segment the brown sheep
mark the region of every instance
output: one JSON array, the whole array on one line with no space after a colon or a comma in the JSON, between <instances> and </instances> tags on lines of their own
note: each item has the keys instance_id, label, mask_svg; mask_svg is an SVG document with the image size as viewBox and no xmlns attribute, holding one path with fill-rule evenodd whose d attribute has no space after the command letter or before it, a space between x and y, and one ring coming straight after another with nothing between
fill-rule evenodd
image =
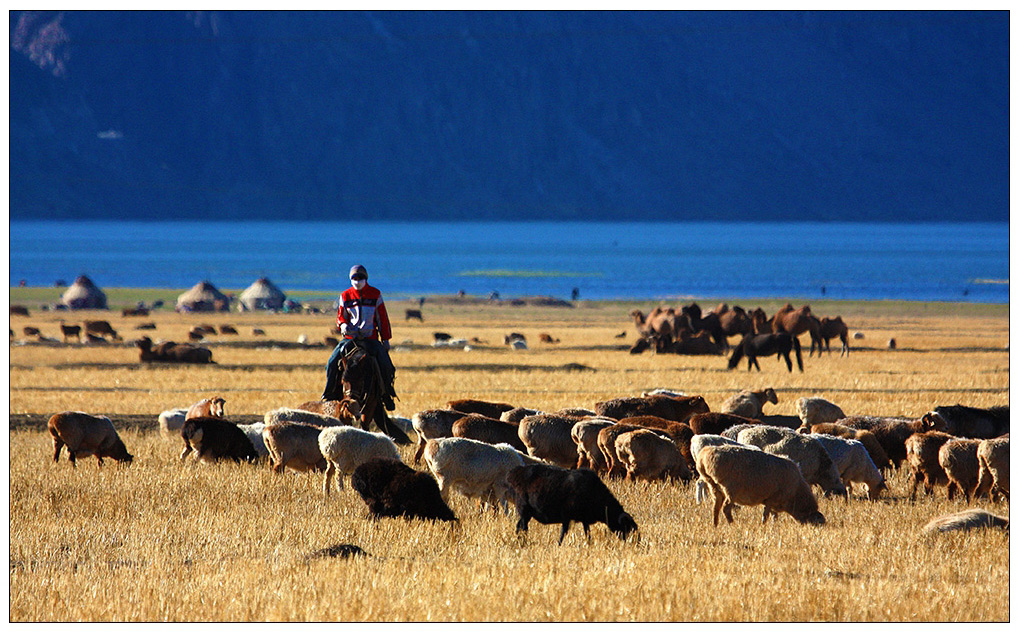
<instances>
[{"instance_id":1,"label":"brown sheep","mask_svg":"<svg viewBox=\"0 0 1018 632\"><path fill-rule=\"evenodd\" d=\"M679 480L687 481L693 478L684 457L675 443L647 429L640 429L620 435L616 441L616 452L621 462L625 465L627 471L626 480Z\"/></svg>"},{"instance_id":2,"label":"brown sheep","mask_svg":"<svg viewBox=\"0 0 1018 632\"><path fill-rule=\"evenodd\" d=\"M977 454L980 469L978 487L980 489L989 489L991 496L996 501L1000 496L1009 500L1009 434L999 438L981 441Z\"/></svg>"},{"instance_id":3,"label":"brown sheep","mask_svg":"<svg viewBox=\"0 0 1018 632\"><path fill-rule=\"evenodd\" d=\"M603 455L597 444L598 433L603 429L616 424L614 420L593 418L580 421L574 424L571 430L571 438L576 445L577 459L575 467L580 468L587 467L598 473L607 472L607 464Z\"/></svg>"},{"instance_id":4,"label":"brown sheep","mask_svg":"<svg viewBox=\"0 0 1018 632\"><path fill-rule=\"evenodd\" d=\"M452 425L452 436L472 439L491 444L507 443L522 453L527 453L527 448L520 438L518 431L518 426L492 418L477 414L469 414L457 420Z\"/></svg>"},{"instance_id":5,"label":"brown sheep","mask_svg":"<svg viewBox=\"0 0 1018 632\"><path fill-rule=\"evenodd\" d=\"M270 464L274 472L281 474L286 467L299 471L327 471L327 462L319 447L320 428L301 424L291 424L265 426L262 433L269 454Z\"/></svg>"},{"instance_id":6,"label":"brown sheep","mask_svg":"<svg viewBox=\"0 0 1018 632\"><path fill-rule=\"evenodd\" d=\"M907 462L910 468L912 479L911 498L915 499L921 483L927 495L933 495L935 486L947 487L949 483L947 475L939 461L939 451L942 446L956 437L949 434L937 431L914 433L906 439L905 444Z\"/></svg>"},{"instance_id":7,"label":"brown sheep","mask_svg":"<svg viewBox=\"0 0 1018 632\"><path fill-rule=\"evenodd\" d=\"M638 426L662 432L676 445L686 461L687 468L691 470L695 468L695 465L690 448L690 441L695 434L688 425L684 423L671 421L652 416L626 417L618 423Z\"/></svg>"},{"instance_id":8,"label":"brown sheep","mask_svg":"<svg viewBox=\"0 0 1018 632\"><path fill-rule=\"evenodd\" d=\"M977 495L979 479L979 463L977 454L980 440L955 438L945 443L940 449L938 456L940 464L946 474L949 481L948 488L948 498L953 499L954 490L957 490L964 494L967 503L971 502L973 495Z\"/></svg>"},{"instance_id":9,"label":"brown sheep","mask_svg":"<svg viewBox=\"0 0 1018 632\"><path fill-rule=\"evenodd\" d=\"M709 408L702 396L680 397L671 397L663 395L656 395L648 397L638 397L618 398L594 404L596 415L617 419L636 416L651 415L674 421L685 422L694 414L709 412Z\"/></svg>"},{"instance_id":10,"label":"brown sheep","mask_svg":"<svg viewBox=\"0 0 1018 632\"><path fill-rule=\"evenodd\" d=\"M61 322L60 327L64 342L68 343L68 338L73 337L80 343L81 341L81 325L67 325Z\"/></svg>"},{"instance_id":11,"label":"brown sheep","mask_svg":"<svg viewBox=\"0 0 1018 632\"><path fill-rule=\"evenodd\" d=\"M91 334L102 337L109 337L114 340L120 340L120 338L116 331L112 327L108 321L104 320L84 320L84 329L86 334Z\"/></svg>"},{"instance_id":12,"label":"brown sheep","mask_svg":"<svg viewBox=\"0 0 1018 632\"><path fill-rule=\"evenodd\" d=\"M722 508L728 523L733 522L731 511L734 504L749 506L764 504L763 522L771 515L781 512L788 513L799 523L823 525L827 520L819 510L815 496L796 464L785 458L744 447L723 445L703 447L697 454L696 469L714 496L713 522L716 527Z\"/></svg>"},{"instance_id":13,"label":"brown sheep","mask_svg":"<svg viewBox=\"0 0 1018 632\"><path fill-rule=\"evenodd\" d=\"M132 463L133 458L117 433L110 419L104 416L95 416L76 411L65 411L54 415L49 419L47 427L52 438L54 449L53 461L58 462L61 450L65 444L68 450L68 456L72 466L76 467L76 458L96 455L99 466L103 466L103 458L108 457L120 462Z\"/></svg>"},{"instance_id":14,"label":"brown sheep","mask_svg":"<svg viewBox=\"0 0 1018 632\"><path fill-rule=\"evenodd\" d=\"M759 391L742 390L732 396L722 404L721 412L755 419L761 417L764 404L769 403L778 404L778 398L773 388L769 387Z\"/></svg>"},{"instance_id":15,"label":"brown sheep","mask_svg":"<svg viewBox=\"0 0 1018 632\"><path fill-rule=\"evenodd\" d=\"M688 424L695 434L714 434L719 435L729 428L742 424L753 424L758 423L756 420L738 415L732 414L713 412L695 414L689 418Z\"/></svg>"},{"instance_id":16,"label":"brown sheep","mask_svg":"<svg viewBox=\"0 0 1018 632\"><path fill-rule=\"evenodd\" d=\"M200 417L208 417L225 418L225 399L219 396L211 398L206 398L199 401L190 406L185 416L185 420Z\"/></svg>"},{"instance_id":17,"label":"brown sheep","mask_svg":"<svg viewBox=\"0 0 1018 632\"><path fill-rule=\"evenodd\" d=\"M517 407L507 411L503 412L498 417L500 421L516 424L519 424L523 418L533 415L539 414L542 412L537 410L523 407Z\"/></svg>"},{"instance_id":18,"label":"brown sheep","mask_svg":"<svg viewBox=\"0 0 1018 632\"><path fill-rule=\"evenodd\" d=\"M517 433L518 437L525 446L527 452L531 456L568 469L577 466L577 449L571 435L572 428L578 419L574 417L546 414L539 414L526 417L519 424Z\"/></svg>"},{"instance_id":19,"label":"brown sheep","mask_svg":"<svg viewBox=\"0 0 1018 632\"><path fill-rule=\"evenodd\" d=\"M822 423L802 426L797 430L801 433L826 434L842 438L858 440L863 444L877 468L882 471L890 467L890 460L882 446L873 433L867 430L861 430L842 425L838 423Z\"/></svg>"},{"instance_id":20,"label":"brown sheep","mask_svg":"<svg viewBox=\"0 0 1018 632\"><path fill-rule=\"evenodd\" d=\"M497 420L505 412L512 410L517 407L510 404L471 399L451 400L447 405L449 409L456 410L465 413L470 413L477 414L492 418Z\"/></svg>"},{"instance_id":21,"label":"brown sheep","mask_svg":"<svg viewBox=\"0 0 1018 632\"><path fill-rule=\"evenodd\" d=\"M634 431L642 428L641 426L619 423L602 429L598 432L597 445L605 461L609 478L622 478L626 473L625 464L621 462L616 451L616 443L619 436L625 433ZM664 436L664 431L647 428Z\"/></svg>"},{"instance_id":22,"label":"brown sheep","mask_svg":"<svg viewBox=\"0 0 1018 632\"><path fill-rule=\"evenodd\" d=\"M895 468L899 468L906 459L906 455L904 443L909 436L917 432L925 432L933 430L947 431L943 421L928 416L921 419L854 416L839 420L839 424L858 429L867 430L873 433Z\"/></svg>"},{"instance_id":23,"label":"brown sheep","mask_svg":"<svg viewBox=\"0 0 1018 632\"><path fill-rule=\"evenodd\" d=\"M302 403L294 408L320 414L332 417L347 425L354 425L360 420L361 414L361 409L360 405L356 400L347 398L342 400L314 400Z\"/></svg>"}]
</instances>

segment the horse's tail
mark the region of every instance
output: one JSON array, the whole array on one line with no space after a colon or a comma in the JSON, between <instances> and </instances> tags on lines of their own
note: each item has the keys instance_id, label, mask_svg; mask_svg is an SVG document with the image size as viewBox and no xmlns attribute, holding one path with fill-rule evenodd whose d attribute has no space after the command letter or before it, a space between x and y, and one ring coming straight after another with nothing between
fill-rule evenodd
<instances>
[{"instance_id":1,"label":"horse's tail","mask_svg":"<svg viewBox=\"0 0 1018 632\"><path fill-rule=\"evenodd\" d=\"M794 349L799 370L803 373L803 362L801 350L801 345L797 337L793 336L792 339Z\"/></svg>"},{"instance_id":2,"label":"horse's tail","mask_svg":"<svg viewBox=\"0 0 1018 632\"><path fill-rule=\"evenodd\" d=\"M729 370L735 369L738 365L744 353L744 348L747 343L745 339L736 346L730 358L728 365Z\"/></svg>"}]
</instances>

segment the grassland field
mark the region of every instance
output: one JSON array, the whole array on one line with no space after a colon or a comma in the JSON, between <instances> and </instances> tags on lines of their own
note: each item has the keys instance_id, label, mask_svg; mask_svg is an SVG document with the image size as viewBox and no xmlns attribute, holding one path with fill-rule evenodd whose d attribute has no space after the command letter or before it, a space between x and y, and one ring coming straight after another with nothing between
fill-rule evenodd
<instances>
[{"instance_id":1,"label":"grassland field","mask_svg":"<svg viewBox=\"0 0 1018 632\"><path fill-rule=\"evenodd\" d=\"M176 290L107 290L111 311L40 311L60 294L55 288L11 288L11 304L28 305L31 316L11 316L9 468L10 621L480 621L568 622L599 621L1005 622L1009 620L1009 539L1006 533L985 530L928 537L920 529L932 517L967 508L963 499L948 501L943 490L910 501L905 472L891 472L888 493L876 501L819 499L828 524L820 528L799 525L786 516L762 525L760 507L739 509L734 523L712 527L708 505L697 505L690 485L608 480L608 485L639 524L639 538L622 542L596 524L588 541L578 526L557 546L558 528L532 523L527 537L517 537L513 515L486 513L454 492L450 504L461 520L456 526L415 521L367 519L366 507L350 488L324 498L321 474L273 474L266 465L180 463L181 439L158 433L157 413L216 394L225 397L229 418L250 423L272 409L319 397L334 314L179 314L163 308L146 317L121 317L119 307L161 298L171 307ZM628 313L633 307L649 311L656 302L579 301L574 308L499 305L435 296L422 306L424 322L403 320L403 308L418 308L417 300L390 300L398 397L396 414L406 417L456 398L478 398L553 411L662 387L703 395L713 410L737 389L773 386L780 399L766 414L794 416L794 400L805 395L826 396L849 413L916 417L940 404L997 405L1009 402L1008 306L893 302L810 302L816 315L840 315L863 339L851 339L852 354L811 357L804 352L805 371L789 373L774 357L761 358L762 371L727 370L724 356L629 355L636 332ZM54 463L44 422L62 409L110 415L135 459L131 466L97 466L94 459ZM143 335L182 342L191 326L233 324L240 334L208 336L214 366L143 365L131 341ZM31 326L60 341L59 322L108 319L124 340L107 345L44 344L25 338L22 327ZM357 543L370 557L309 559L311 552L339 543ZM473 340L470 350L432 347L435 331ZM509 331L526 334L531 348L515 352L501 342ZM772 312L786 301L728 300ZM977 499L972 505L1007 515L1008 503ZM154 332L134 329L142 321L156 323ZM539 343L539 333L548 333L560 342ZM412 448L400 448L404 461L412 461ZM718 301L698 301L706 310Z\"/></svg>"}]
</instances>

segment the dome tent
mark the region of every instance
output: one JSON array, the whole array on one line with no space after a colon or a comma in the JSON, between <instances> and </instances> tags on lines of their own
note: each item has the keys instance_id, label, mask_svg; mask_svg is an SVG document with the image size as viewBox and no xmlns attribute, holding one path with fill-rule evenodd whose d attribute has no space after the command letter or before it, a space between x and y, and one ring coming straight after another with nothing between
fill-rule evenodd
<instances>
[{"instance_id":1,"label":"dome tent","mask_svg":"<svg viewBox=\"0 0 1018 632\"><path fill-rule=\"evenodd\" d=\"M176 304L176 311L184 312L229 311L230 298L218 290L209 281L202 281L178 297Z\"/></svg>"},{"instance_id":2,"label":"dome tent","mask_svg":"<svg viewBox=\"0 0 1018 632\"><path fill-rule=\"evenodd\" d=\"M239 295L240 310L273 309L282 309L286 299L285 294L265 277L261 277Z\"/></svg>"},{"instance_id":3,"label":"dome tent","mask_svg":"<svg viewBox=\"0 0 1018 632\"><path fill-rule=\"evenodd\" d=\"M106 296L86 275L80 275L75 281L61 296L61 303L72 309L107 309L107 301Z\"/></svg>"}]
</instances>

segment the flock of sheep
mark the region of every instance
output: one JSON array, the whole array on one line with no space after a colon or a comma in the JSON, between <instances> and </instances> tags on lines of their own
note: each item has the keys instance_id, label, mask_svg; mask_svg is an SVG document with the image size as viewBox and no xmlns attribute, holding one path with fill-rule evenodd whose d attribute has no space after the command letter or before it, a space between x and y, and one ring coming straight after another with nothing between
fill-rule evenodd
<instances>
[{"instance_id":1,"label":"flock of sheep","mask_svg":"<svg viewBox=\"0 0 1018 632\"><path fill-rule=\"evenodd\" d=\"M733 506L764 506L763 520L782 512L803 524L825 524L813 487L828 495L848 497L856 486L873 500L887 488L884 471L907 466L911 476L911 496L945 486L949 499L959 492L969 501L978 496L1009 499L1009 408L939 407L917 419L847 416L837 405L820 398L800 398L796 403L798 427L782 417L763 417L764 404L778 402L774 389L738 392L712 413L703 398L659 389L636 396L597 402L593 409L573 408L548 413L497 402L454 400L445 408L420 411L411 419L393 418L397 425L417 433L416 465L424 458L427 473L404 464L391 437L354 427L360 411L356 401L315 401L267 412L263 422L237 425L227 420L223 398L207 398L187 408L165 411L158 417L161 432L183 439L181 459L255 461L265 456L274 471L324 472L323 493L329 495L335 480L342 491L346 475L373 515L455 520L447 502L452 490L498 511L516 507L518 531L525 531L530 520L562 526L560 543L573 521L588 528L599 521L623 539L637 528L634 518L622 508L602 479L694 481L696 502L713 497L713 522L716 527L722 512L731 523ZM88 454L128 462L132 459L109 419L76 412L54 414L49 423L56 461L65 445L72 461ZM929 530L1008 525L1007 519L985 511L932 522Z\"/></svg>"}]
</instances>

